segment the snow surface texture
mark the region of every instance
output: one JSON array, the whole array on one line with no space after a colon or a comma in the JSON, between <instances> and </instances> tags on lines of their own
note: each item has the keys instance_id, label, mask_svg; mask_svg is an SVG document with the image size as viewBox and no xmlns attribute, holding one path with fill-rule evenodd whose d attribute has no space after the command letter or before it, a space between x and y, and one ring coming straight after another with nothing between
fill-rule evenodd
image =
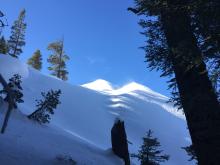
<instances>
[{"instance_id":1,"label":"snow surface texture","mask_svg":"<svg viewBox=\"0 0 220 165\"><path fill-rule=\"evenodd\" d=\"M7 165L34 164L62 164L56 161L56 156L61 155L71 156L78 164L95 165L120 165L124 163L111 153L111 136L110 131L116 118L124 119L128 140L133 143L129 145L129 149L130 153L136 153L142 143L142 138L149 129L154 130L154 136L158 138L164 151L171 156L170 160L163 165L180 165L193 164L193 162L188 162L188 158L185 152L181 147L191 144L185 120L183 115L175 109L172 105L167 103L168 98L144 86L134 82L128 84L120 88L115 89L110 83L104 80L99 80L80 86L74 86L50 76L46 76L22 63L18 60L4 55L0 55L0 73L8 80L12 75L17 73L21 75L23 83L24 103L19 105L18 110L13 111L4 135L0 135L0 162L7 162ZM53 115L50 124L46 125L40 125L27 119L26 116L35 110L35 100L41 98L40 92L51 90L61 89L61 103L55 111L55 115ZM0 119L2 123L5 112L5 103L0 103ZM139 164L136 159L131 159L134 164Z\"/></svg>"}]
</instances>

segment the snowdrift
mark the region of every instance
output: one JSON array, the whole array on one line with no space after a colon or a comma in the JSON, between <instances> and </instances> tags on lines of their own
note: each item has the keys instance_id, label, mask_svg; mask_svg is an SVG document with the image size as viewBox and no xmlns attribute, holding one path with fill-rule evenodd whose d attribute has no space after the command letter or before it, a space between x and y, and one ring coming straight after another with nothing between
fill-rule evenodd
<instances>
[{"instance_id":1,"label":"snowdrift","mask_svg":"<svg viewBox=\"0 0 220 165\"><path fill-rule=\"evenodd\" d=\"M163 164L168 165L180 165L193 164L193 162L188 162L188 158L185 152L181 147L191 144L184 116L174 108L172 104L167 104L168 98L140 84L133 82L116 89L108 82L102 79L80 86L75 86L62 81L50 76L45 75L29 67L18 60L4 55L0 55L0 73L7 79L18 72L22 77L22 84L24 96L24 103L19 105L18 110L13 111L12 116L9 121L5 134L0 135L0 162L7 162L7 164L55 164L54 159L58 154L69 155L80 164L109 165L107 164L118 165L124 163L111 153L111 138L110 131L115 119L120 118L124 120L127 133L128 139L133 144L129 145L130 154L137 152L142 142L142 138L148 129L154 130L154 136L158 138L164 151L171 156L170 160ZM40 125L27 119L26 116L35 110L35 100L41 98L41 92L50 90L51 89L61 89L62 93L61 98L61 103L55 111L55 115L53 115L50 124L46 125ZM5 103L0 106L1 123L3 116L5 109ZM133 164L139 164L136 160L132 159Z\"/></svg>"}]
</instances>

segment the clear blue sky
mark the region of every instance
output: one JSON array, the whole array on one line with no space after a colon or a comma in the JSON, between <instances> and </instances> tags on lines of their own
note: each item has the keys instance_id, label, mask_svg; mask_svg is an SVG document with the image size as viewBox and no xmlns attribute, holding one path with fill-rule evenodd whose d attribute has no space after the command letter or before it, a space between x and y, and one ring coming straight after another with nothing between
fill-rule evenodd
<instances>
[{"instance_id":1,"label":"clear blue sky","mask_svg":"<svg viewBox=\"0 0 220 165\"><path fill-rule=\"evenodd\" d=\"M41 50L44 60L44 64L42 72L48 73L46 60L50 52L47 51L47 45L51 42L60 39L64 36L65 51L70 56L70 60L67 65L69 72L69 82L73 84L83 84L95 80L99 78L107 80L116 85L121 85L133 81L143 84L160 93L169 96L167 89L166 79L159 77L159 73L155 72L151 72L147 69L144 57L145 55L143 50L138 48L144 45L145 38L140 33L142 30L137 23L139 18L133 14L127 11L127 7L133 6L133 0L0 0L1 4L1 9L6 15L10 26L11 26L21 10L24 8L26 9L26 21L27 25L26 38L26 45L23 53L19 58L25 62L33 53L37 49ZM3 33L7 39L10 34L10 27L6 27Z\"/></svg>"}]
</instances>

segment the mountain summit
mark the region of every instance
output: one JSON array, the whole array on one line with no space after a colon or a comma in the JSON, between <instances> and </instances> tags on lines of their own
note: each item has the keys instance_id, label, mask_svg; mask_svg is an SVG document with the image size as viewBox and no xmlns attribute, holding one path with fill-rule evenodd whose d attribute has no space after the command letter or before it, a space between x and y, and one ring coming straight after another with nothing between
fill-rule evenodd
<instances>
[{"instance_id":1,"label":"mountain summit","mask_svg":"<svg viewBox=\"0 0 220 165\"><path fill-rule=\"evenodd\" d=\"M111 83L105 80L101 79L98 79L94 81L86 84L83 84L82 87L86 87L86 88L101 92L106 92L112 94L118 95L127 93L138 92L136 91L142 92L140 91L159 97L166 99L169 99L166 96L162 95L161 94L156 92L145 86L136 82L131 82L124 85L120 87L115 88Z\"/></svg>"}]
</instances>

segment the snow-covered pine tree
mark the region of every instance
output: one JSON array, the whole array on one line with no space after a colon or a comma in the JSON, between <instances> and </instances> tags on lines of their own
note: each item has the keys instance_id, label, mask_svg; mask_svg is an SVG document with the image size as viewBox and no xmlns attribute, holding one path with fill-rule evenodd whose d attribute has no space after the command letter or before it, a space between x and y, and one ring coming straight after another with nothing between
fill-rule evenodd
<instances>
[{"instance_id":1,"label":"snow-covered pine tree","mask_svg":"<svg viewBox=\"0 0 220 165\"><path fill-rule=\"evenodd\" d=\"M23 9L20 13L18 19L16 20L11 28L11 35L9 40L8 41L9 55L11 55L13 57L18 58L18 57L22 52L22 48L25 44L25 37L26 23L24 23L25 15L25 10Z\"/></svg>"},{"instance_id":2,"label":"snow-covered pine tree","mask_svg":"<svg viewBox=\"0 0 220 165\"><path fill-rule=\"evenodd\" d=\"M16 75L13 75L13 77L9 79L8 87L11 88L12 93L13 95L14 103L14 107L16 110L17 106L17 103L22 103L24 102L22 98L23 96L21 84L22 83L21 78L22 77L18 74L14 74ZM9 101L8 98L9 97L8 94L7 90L4 87L0 92L0 94L4 94L7 96L4 99L4 101L8 102Z\"/></svg>"},{"instance_id":3,"label":"snow-covered pine tree","mask_svg":"<svg viewBox=\"0 0 220 165\"><path fill-rule=\"evenodd\" d=\"M67 80L68 79L67 74L68 76L68 71L66 69L66 61L69 60L69 56L65 54L64 49L64 43L63 39L49 44L48 46L48 50L52 51L52 53L49 57L47 61L51 64L51 66L47 68L51 71L51 75L53 75L63 80Z\"/></svg>"},{"instance_id":4,"label":"snow-covered pine tree","mask_svg":"<svg viewBox=\"0 0 220 165\"><path fill-rule=\"evenodd\" d=\"M56 109L58 104L60 104L61 103L59 99L61 92L61 90L51 90L46 93L44 92L41 93L43 97L43 100L36 100L37 102L37 106L36 104L37 110L33 112L33 113L28 116L28 118L36 121L41 124L48 123L49 123L50 119L50 114L54 114L54 109Z\"/></svg>"},{"instance_id":5,"label":"snow-covered pine tree","mask_svg":"<svg viewBox=\"0 0 220 165\"><path fill-rule=\"evenodd\" d=\"M162 153L163 151L158 148L161 146L160 143L157 138L153 138L152 135L153 132L150 130L146 133L148 134L144 137L143 138L143 145L141 146L139 151L138 154L131 154L131 157L137 158L140 162L141 160L141 165L158 165L162 162L169 160L169 155L164 154L163 156Z\"/></svg>"},{"instance_id":6,"label":"snow-covered pine tree","mask_svg":"<svg viewBox=\"0 0 220 165\"><path fill-rule=\"evenodd\" d=\"M28 59L27 64L38 70L41 70L42 66L42 56L40 50L36 50L31 58Z\"/></svg>"}]
</instances>

